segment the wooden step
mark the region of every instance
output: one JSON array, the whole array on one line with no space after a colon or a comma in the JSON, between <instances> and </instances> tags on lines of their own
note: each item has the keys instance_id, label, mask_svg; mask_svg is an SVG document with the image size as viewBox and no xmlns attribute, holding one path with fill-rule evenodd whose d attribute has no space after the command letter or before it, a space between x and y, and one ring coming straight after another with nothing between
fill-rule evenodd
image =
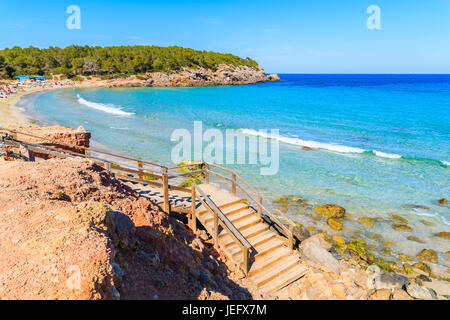
<instances>
[{"instance_id":1,"label":"wooden step","mask_svg":"<svg viewBox=\"0 0 450 320\"><path fill-rule=\"evenodd\" d=\"M283 274L287 274L293 269L300 266L298 259L294 259L294 257L290 257L290 259L288 259L282 263L278 263L273 265L269 268L259 273L250 279L258 286L260 287L277 277L283 276Z\"/></svg>"},{"instance_id":2,"label":"wooden step","mask_svg":"<svg viewBox=\"0 0 450 320\"><path fill-rule=\"evenodd\" d=\"M254 247L259 246L269 241L274 238L276 238L276 234L274 232L270 231L266 231L266 232L260 234L254 237L250 240L249 241L252 245Z\"/></svg>"},{"instance_id":3,"label":"wooden step","mask_svg":"<svg viewBox=\"0 0 450 320\"><path fill-rule=\"evenodd\" d=\"M293 257L289 249L280 248L280 249L275 251L270 254L267 255L265 259L260 259L256 261L252 264L250 268L249 275L250 277L254 276L263 271L266 270L275 264L279 262L283 262L286 258L290 258Z\"/></svg>"},{"instance_id":4,"label":"wooden step","mask_svg":"<svg viewBox=\"0 0 450 320\"><path fill-rule=\"evenodd\" d=\"M223 209L239 204L243 204L245 207L246 205L242 203L242 200L237 200L232 202L231 202L220 205L217 205L218 208L223 211ZM197 216L200 216L204 214L205 213L209 212L209 210L204 208L203 204L201 207L196 210L202 209L204 209L198 212L197 211Z\"/></svg>"},{"instance_id":5,"label":"wooden step","mask_svg":"<svg viewBox=\"0 0 450 320\"><path fill-rule=\"evenodd\" d=\"M257 254L254 259L263 259L265 255L275 250L284 246L284 243L280 240L276 238L275 238L259 246L254 247L257 252Z\"/></svg>"},{"instance_id":6,"label":"wooden step","mask_svg":"<svg viewBox=\"0 0 450 320\"><path fill-rule=\"evenodd\" d=\"M244 214L244 216L252 213L248 208L247 206L243 206L229 213L228 212L224 212L225 216L231 221L233 222L234 220L232 219L243 216ZM211 217L210 217L205 220L207 224L208 223L214 219L211 213Z\"/></svg>"},{"instance_id":7,"label":"wooden step","mask_svg":"<svg viewBox=\"0 0 450 320\"><path fill-rule=\"evenodd\" d=\"M239 222L233 223L236 228L242 233L244 230L249 228L257 224L262 224L262 222L261 218L256 215L249 215L244 219L240 220Z\"/></svg>"},{"instance_id":8,"label":"wooden step","mask_svg":"<svg viewBox=\"0 0 450 320\"><path fill-rule=\"evenodd\" d=\"M281 289L302 277L306 274L308 269L304 266L298 263L296 268L294 268L289 272L281 275L273 279L264 285L260 287L260 290L269 293L273 293Z\"/></svg>"},{"instance_id":9,"label":"wooden step","mask_svg":"<svg viewBox=\"0 0 450 320\"><path fill-rule=\"evenodd\" d=\"M244 230L244 231L240 233L251 243L250 239L253 237L262 233L265 231L269 230L269 226L265 223L261 223ZM222 242L223 243L226 238L229 237L233 237L227 233L219 234L219 238Z\"/></svg>"}]
</instances>

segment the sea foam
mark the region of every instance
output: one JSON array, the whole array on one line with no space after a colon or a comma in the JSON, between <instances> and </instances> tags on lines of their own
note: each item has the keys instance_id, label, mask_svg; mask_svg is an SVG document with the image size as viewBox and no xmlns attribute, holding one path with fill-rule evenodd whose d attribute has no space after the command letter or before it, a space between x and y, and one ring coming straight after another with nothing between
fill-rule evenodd
<instances>
[{"instance_id":1,"label":"sea foam","mask_svg":"<svg viewBox=\"0 0 450 320\"><path fill-rule=\"evenodd\" d=\"M268 134L254 130L250 129L241 129L240 131L245 134L249 135L260 136L266 138L275 139L281 142L293 145L296 145L304 147L308 147L314 149L320 149L342 153L372 153L378 157L392 159L400 159L403 157L401 155L382 152L381 151L373 150L373 151L355 147L351 147L342 145L303 140L298 138L288 137L280 135L274 135Z\"/></svg>"},{"instance_id":2,"label":"sea foam","mask_svg":"<svg viewBox=\"0 0 450 320\"><path fill-rule=\"evenodd\" d=\"M346 146L334 144L324 143L314 141L310 141L304 140L297 138L286 137L281 135L275 135L267 134L257 131L250 129L241 129L240 131L245 134L249 135L260 136L266 138L275 139L281 142L293 145L303 146L315 149L323 149L331 151L339 152L344 153L363 153L368 151L364 149Z\"/></svg>"},{"instance_id":3,"label":"sea foam","mask_svg":"<svg viewBox=\"0 0 450 320\"><path fill-rule=\"evenodd\" d=\"M117 107L113 105L93 102L84 99L78 95L77 94L78 102L81 104L90 108L105 112L106 113L112 114L120 116L126 116L128 117L133 115L136 113L126 112Z\"/></svg>"}]
</instances>

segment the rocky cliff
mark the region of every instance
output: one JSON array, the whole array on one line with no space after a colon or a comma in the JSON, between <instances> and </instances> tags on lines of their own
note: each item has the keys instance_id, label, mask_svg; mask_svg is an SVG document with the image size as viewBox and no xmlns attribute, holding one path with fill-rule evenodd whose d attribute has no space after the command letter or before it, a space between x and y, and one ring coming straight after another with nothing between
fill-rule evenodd
<instances>
[{"instance_id":1,"label":"rocky cliff","mask_svg":"<svg viewBox=\"0 0 450 320\"><path fill-rule=\"evenodd\" d=\"M246 289L228 277L228 270L221 257L212 246L197 239L183 223L166 215L150 202L112 176L102 168L81 159L51 159L37 162L0 162L0 270L0 299L207 299L248 299L252 297Z\"/></svg>"},{"instance_id":2,"label":"rocky cliff","mask_svg":"<svg viewBox=\"0 0 450 320\"><path fill-rule=\"evenodd\" d=\"M79 85L88 85L106 87L185 87L208 86L238 85L259 83L269 81L278 81L280 77L270 76L266 76L264 69L260 67L257 69L246 66L233 66L222 64L215 70L202 68L193 69L185 68L182 71L170 73L154 72L136 76L132 76L125 78L119 78L103 80L97 79L85 80Z\"/></svg>"}]
</instances>

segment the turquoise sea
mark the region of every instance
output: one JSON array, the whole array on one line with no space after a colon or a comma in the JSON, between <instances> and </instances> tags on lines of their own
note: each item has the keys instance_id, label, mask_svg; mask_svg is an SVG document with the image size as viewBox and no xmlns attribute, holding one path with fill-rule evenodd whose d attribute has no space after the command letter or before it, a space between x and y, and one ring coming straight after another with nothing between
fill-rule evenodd
<instances>
[{"instance_id":1,"label":"turquoise sea","mask_svg":"<svg viewBox=\"0 0 450 320\"><path fill-rule=\"evenodd\" d=\"M449 250L448 240L432 237L435 232L450 231L450 207L437 204L436 200L443 198L450 199L450 75L280 75L283 81L241 86L185 88L87 89L64 89L31 96L21 102L23 109L50 122L75 127L82 126L93 133L93 138L105 146L129 155L170 164L172 148L178 143L169 140L174 129L185 128L192 132L194 121L202 121L204 129L213 128L221 130L232 129L246 135L254 135L258 129L279 129L279 135L273 138L280 142L280 168L278 174L271 176L260 176L258 167L253 165L229 165L260 189L266 198L273 200L286 195L297 194L313 205L335 202L347 209L350 219L344 226L349 234L355 229L370 241L371 236L355 220L361 216L382 218L376 222L370 234L381 234L383 239L396 241L397 250L413 255L423 245L444 252ZM408 219L413 232L408 233L393 232L390 219L392 212ZM307 219L302 208L288 208L287 214L306 225L314 222ZM406 240L410 234L424 239L426 245ZM429 210L408 208L407 204L427 206ZM318 226L323 229L332 232L326 225ZM302 150L304 145L315 150ZM431 222L432 226L424 224L422 220Z\"/></svg>"}]
</instances>

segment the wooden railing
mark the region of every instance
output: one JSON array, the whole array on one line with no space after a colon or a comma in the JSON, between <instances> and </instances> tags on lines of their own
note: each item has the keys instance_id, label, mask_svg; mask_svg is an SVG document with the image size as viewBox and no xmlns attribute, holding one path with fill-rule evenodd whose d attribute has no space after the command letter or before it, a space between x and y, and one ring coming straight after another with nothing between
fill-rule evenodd
<instances>
[{"instance_id":1,"label":"wooden railing","mask_svg":"<svg viewBox=\"0 0 450 320\"><path fill-rule=\"evenodd\" d=\"M192 229L195 233L197 229L196 204L198 200L213 216L213 227L212 236L214 240L214 244L217 249L219 246L219 226L226 230L234 239L237 244L241 247L243 256L241 266L246 275L248 274L249 268L249 262L255 251L251 244L231 222L215 203L197 186L194 180L191 180L191 193L192 201L190 218L189 219L189 223ZM198 192L199 196L196 196Z\"/></svg>"},{"instance_id":2,"label":"wooden railing","mask_svg":"<svg viewBox=\"0 0 450 320\"><path fill-rule=\"evenodd\" d=\"M202 168L198 170L194 170L190 172L184 173L182 175L186 176L198 173L205 173L205 182L209 184L212 176L216 177L231 183L231 192L233 195L237 195L237 189L246 196L249 203L253 203L258 214L267 216L278 227L280 232L288 239L288 244L290 249L293 250L294 244L294 238L293 231L295 224L287 217L280 212L280 216L283 217L284 223L282 221L263 205L263 198L259 192L255 188L239 175L231 169L225 168L218 165L207 162L197 162L168 168L168 171L190 168ZM211 170L213 168L221 170L231 175L231 178ZM176 174L169 177L181 176Z\"/></svg>"},{"instance_id":3,"label":"wooden railing","mask_svg":"<svg viewBox=\"0 0 450 320\"><path fill-rule=\"evenodd\" d=\"M33 155L45 155L63 158L70 158L81 157L94 162L102 166L120 179L157 187L163 189L163 204L162 208L166 213L170 213L169 191L179 191L191 195L192 202L191 213L189 222L192 228L196 230L195 204L197 199L214 215L214 240L217 245L219 225L230 233L242 248L244 256L243 263L243 269L247 271L250 256L254 250L249 242L235 227L210 198L206 196L190 176L201 173L205 176L202 180L209 184L213 176L230 183L232 195L237 195L239 190L260 215L268 217L274 225L278 226L280 232L287 237L290 249L293 250L294 242L293 229L295 225L291 220L282 214L285 224L276 216L271 213L263 204L263 198L257 190L234 171L208 162L198 162L169 168L160 164L116 154L94 148L90 148L64 143L51 139L0 127L0 132L10 132L14 138L5 142L8 146L18 149L22 147L29 153ZM51 146L40 143L31 143L17 140L18 134L46 141L56 146ZM169 184L170 180L180 178L192 181L191 188L186 188ZM85 151L81 153L56 147L60 146ZM222 170L231 177L214 171L213 169ZM184 168L193 168L193 171L178 172Z\"/></svg>"}]
</instances>

